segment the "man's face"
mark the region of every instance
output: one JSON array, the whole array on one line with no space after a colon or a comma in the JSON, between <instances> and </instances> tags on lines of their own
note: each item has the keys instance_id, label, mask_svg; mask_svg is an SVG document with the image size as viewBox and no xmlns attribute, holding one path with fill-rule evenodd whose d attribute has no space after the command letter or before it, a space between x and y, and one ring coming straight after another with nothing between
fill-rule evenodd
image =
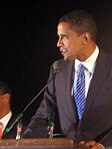
<instances>
[{"instance_id":1,"label":"man's face","mask_svg":"<svg viewBox=\"0 0 112 149\"><path fill-rule=\"evenodd\" d=\"M0 113L1 111L4 107L3 104L4 106L4 95L0 95Z\"/></svg>"},{"instance_id":2,"label":"man's face","mask_svg":"<svg viewBox=\"0 0 112 149\"><path fill-rule=\"evenodd\" d=\"M84 53L83 44L82 39L83 41L82 35L78 35L75 31L71 30L68 23L64 22L62 22L58 24L57 33L59 37L57 44L57 47L61 48L60 49L60 51L64 58L64 60L68 61L69 60L79 59L80 61L80 59L83 55Z\"/></svg>"},{"instance_id":3,"label":"man's face","mask_svg":"<svg viewBox=\"0 0 112 149\"><path fill-rule=\"evenodd\" d=\"M2 112L3 115L3 112L7 109L7 106L9 109L10 105L10 102L9 104L10 100L10 94L6 93L2 95L0 95L0 117ZM4 109L5 107L5 110Z\"/></svg>"}]
</instances>

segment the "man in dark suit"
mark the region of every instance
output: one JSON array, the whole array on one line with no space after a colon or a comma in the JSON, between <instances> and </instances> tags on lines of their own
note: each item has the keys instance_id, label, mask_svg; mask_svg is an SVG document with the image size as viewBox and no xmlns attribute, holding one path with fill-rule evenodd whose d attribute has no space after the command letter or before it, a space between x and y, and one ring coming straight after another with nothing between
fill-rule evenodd
<instances>
[{"instance_id":1,"label":"man in dark suit","mask_svg":"<svg viewBox=\"0 0 112 149\"><path fill-rule=\"evenodd\" d=\"M14 123L16 119L18 117L14 115L11 110L11 95L12 95L10 87L5 83L2 81L0 81L0 121L3 125L2 130L2 139L10 139L14 138L12 139L16 138L17 132L17 125L18 124L12 125L15 124ZM11 130L9 132L9 128ZM12 128L11 129L10 128L11 126ZM13 127L12 126L13 125L14 126Z\"/></svg>"},{"instance_id":2,"label":"man in dark suit","mask_svg":"<svg viewBox=\"0 0 112 149\"><path fill-rule=\"evenodd\" d=\"M50 75L48 81L48 85L45 91L43 100L39 108L36 113L33 117L24 134L24 137L48 137L47 127L50 115L50 113L52 117L53 107L57 106L61 128L63 135L68 138L73 138L76 142L88 145L94 148L100 145L101 149L103 144L106 147L112 146L112 54L102 50L97 46L96 41L97 26L92 16L85 12L80 10L71 12L65 15L60 19L58 24L57 33L59 37L57 45L60 49L61 54L63 55L64 59L58 61L53 64L51 68ZM83 111L81 119L78 114L78 107L76 103L76 98L74 88L75 87L74 83L76 80L78 71L78 67L80 64L84 66L84 73L85 83L84 85L85 89L84 96L86 100ZM91 143L90 140L97 141Z\"/></svg>"}]
</instances>

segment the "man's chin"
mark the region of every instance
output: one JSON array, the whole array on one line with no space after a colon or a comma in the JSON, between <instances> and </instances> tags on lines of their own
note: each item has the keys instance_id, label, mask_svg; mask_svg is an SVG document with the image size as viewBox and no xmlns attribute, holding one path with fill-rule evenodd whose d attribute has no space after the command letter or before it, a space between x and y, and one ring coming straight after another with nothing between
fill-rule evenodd
<instances>
[{"instance_id":1,"label":"man's chin","mask_svg":"<svg viewBox=\"0 0 112 149\"><path fill-rule=\"evenodd\" d=\"M65 56L64 55L64 60L67 61L73 61L75 59L70 57Z\"/></svg>"},{"instance_id":2,"label":"man's chin","mask_svg":"<svg viewBox=\"0 0 112 149\"><path fill-rule=\"evenodd\" d=\"M69 61L68 57L64 56L64 60L67 61Z\"/></svg>"}]
</instances>

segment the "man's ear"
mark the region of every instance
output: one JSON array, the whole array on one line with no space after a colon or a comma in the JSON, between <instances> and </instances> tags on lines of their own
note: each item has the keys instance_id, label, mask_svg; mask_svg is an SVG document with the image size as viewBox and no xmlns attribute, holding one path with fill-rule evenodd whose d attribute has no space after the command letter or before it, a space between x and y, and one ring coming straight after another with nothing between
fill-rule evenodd
<instances>
[{"instance_id":1,"label":"man's ear","mask_svg":"<svg viewBox=\"0 0 112 149\"><path fill-rule=\"evenodd\" d=\"M90 41L91 37L91 34L88 32L84 32L82 36L83 36L83 42L82 40L84 46L86 44Z\"/></svg>"}]
</instances>

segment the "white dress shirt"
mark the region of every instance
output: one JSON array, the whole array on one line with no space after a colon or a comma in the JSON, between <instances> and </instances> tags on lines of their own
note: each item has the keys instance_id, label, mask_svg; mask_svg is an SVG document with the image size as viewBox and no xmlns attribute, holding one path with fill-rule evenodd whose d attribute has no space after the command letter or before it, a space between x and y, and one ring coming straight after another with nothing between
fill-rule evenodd
<instances>
[{"instance_id":1,"label":"white dress shirt","mask_svg":"<svg viewBox=\"0 0 112 149\"><path fill-rule=\"evenodd\" d=\"M96 48L92 55L87 59L85 61L81 62L77 59L75 61L75 74L76 76L78 66L80 65L78 64L83 64L84 65L86 69L84 70L85 76L85 97L87 97L87 95L89 88L93 75L96 63L96 59L97 59L99 53L99 49L97 45Z\"/></svg>"},{"instance_id":2,"label":"white dress shirt","mask_svg":"<svg viewBox=\"0 0 112 149\"><path fill-rule=\"evenodd\" d=\"M4 131L12 115L12 114L11 110L9 113L2 118L0 120L3 124L3 128L2 131Z\"/></svg>"}]
</instances>

